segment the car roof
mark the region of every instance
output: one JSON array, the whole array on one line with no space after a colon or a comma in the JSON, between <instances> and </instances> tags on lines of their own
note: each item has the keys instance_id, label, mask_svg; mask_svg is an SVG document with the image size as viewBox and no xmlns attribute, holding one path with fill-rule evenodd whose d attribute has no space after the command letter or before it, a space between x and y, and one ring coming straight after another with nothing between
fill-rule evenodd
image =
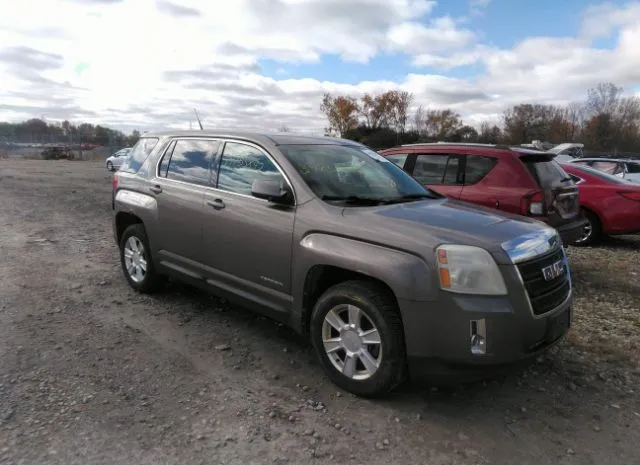
<instances>
[{"instance_id":1,"label":"car roof","mask_svg":"<svg viewBox=\"0 0 640 465\"><path fill-rule=\"evenodd\" d=\"M292 145L297 144L320 145L346 145L361 146L362 144L348 139L344 139L325 136L312 136L299 134L283 133L276 133L252 131L226 130L179 130L175 131L147 132L140 137L227 137L241 139L258 143L270 143L276 145Z\"/></svg>"}]
</instances>

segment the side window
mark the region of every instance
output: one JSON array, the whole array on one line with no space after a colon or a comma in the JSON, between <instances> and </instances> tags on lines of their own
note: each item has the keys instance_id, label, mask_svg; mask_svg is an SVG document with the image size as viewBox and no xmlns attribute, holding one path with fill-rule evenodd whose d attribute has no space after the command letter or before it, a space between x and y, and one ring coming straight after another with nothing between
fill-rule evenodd
<instances>
[{"instance_id":1,"label":"side window","mask_svg":"<svg viewBox=\"0 0 640 465\"><path fill-rule=\"evenodd\" d=\"M218 141L206 140L185 140L176 140L171 154L169 159L169 151L165 156L168 160L168 164L165 169L165 177L169 179L201 185L210 185L211 175L211 164L218 150L220 144ZM161 176L165 160L163 159L161 166Z\"/></svg>"},{"instance_id":2,"label":"side window","mask_svg":"<svg viewBox=\"0 0 640 465\"><path fill-rule=\"evenodd\" d=\"M401 168L403 168L405 164L406 160L408 156L407 154L395 154L384 157L386 158Z\"/></svg>"},{"instance_id":3,"label":"side window","mask_svg":"<svg viewBox=\"0 0 640 465\"><path fill-rule=\"evenodd\" d=\"M457 184L457 179L459 160L459 156L439 155L418 155L416 159L413 173L413 177L423 184L427 185L450 184Z\"/></svg>"},{"instance_id":4,"label":"side window","mask_svg":"<svg viewBox=\"0 0 640 465\"><path fill-rule=\"evenodd\" d=\"M494 158L482 156L474 156L468 155L466 158L466 162L464 184L467 185L472 185L477 183L483 179L494 167L498 161Z\"/></svg>"},{"instance_id":5,"label":"side window","mask_svg":"<svg viewBox=\"0 0 640 465\"><path fill-rule=\"evenodd\" d=\"M269 157L260 150L252 146L240 143L232 142L226 142L220 164L219 170L217 187L224 190L245 195L251 195L253 182L258 179L262 180L269 179L284 181L283 177Z\"/></svg>"}]
</instances>

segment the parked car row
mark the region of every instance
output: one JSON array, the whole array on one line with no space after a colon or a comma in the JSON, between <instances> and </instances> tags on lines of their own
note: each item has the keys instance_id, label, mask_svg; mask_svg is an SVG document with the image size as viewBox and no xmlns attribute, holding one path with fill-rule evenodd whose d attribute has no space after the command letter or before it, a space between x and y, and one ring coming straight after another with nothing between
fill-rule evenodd
<instances>
[{"instance_id":1,"label":"parked car row","mask_svg":"<svg viewBox=\"0 0 640 465\"><path fill-rule=\"evenodd\" d=\"M638 196L640 185L631 183L633 161L582 158L559 164L554 153L524 148L477 144L454 144L434 143L404 145L379 152L398 165L426 186L442 194L472 203L538 219L557 229L565 245L592 245L606 235L640 233L640 207Z\"/></svg>"},{"instance_id":2,"label":"parked car row","mask_svg":"<svg viewBox=\"0 0 640 465\"><path fill-rule=\"evenodd\" d=\"M572 244L582 238L587 222L581 213L578 187L553 158L552 154L533 149L484 144L425 143L401 146L381 151L380 154L397 164L424 185L435 191L447 196L475 204L506 212L530 217L544 222L558 230L564 244Z\"/></svg>"},{"instance_id":3,"label":"parked car row","mask_svg":"<svg viewBox=\"0 0 640 465\"><path fill-rule=\"evenodd\" d=\"M560 341L572 324L572 283L569 263L558 231L570 239L579 236L585 221L579 214L578 188L568 175L548 156L532 150L456 145L407 146L380 154L357 142L340 139L246 132L178 131L143 135L113 179L113 231L124 275L130 287L140 292L155 292L167 276L175 278L253 308L289 325L311 343L323 369L335 384L359 396L386 394L408 378L439 382L462 373L464 379L486 375L520 361L534 359Z\"/></svg>"}]
</instances>

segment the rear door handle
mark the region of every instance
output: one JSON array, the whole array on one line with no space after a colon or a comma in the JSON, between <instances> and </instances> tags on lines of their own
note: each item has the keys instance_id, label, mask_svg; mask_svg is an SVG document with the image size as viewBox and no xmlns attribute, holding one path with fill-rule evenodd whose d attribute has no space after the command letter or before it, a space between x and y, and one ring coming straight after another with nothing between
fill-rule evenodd
<instances>
[{"instance_id":1,"label":"rear door handle","mask_svg":"<svg viewBox=\"0 0 640 465\"><path fill-rule=\"evenodd\" d=\"M162 192L162 187L159 185L155 185L151 187L150 186L149 190L154 193L158 194Z\"/></svg>"},{"instance_id":2,"label":"rear door handle","mask_svg":"<svg viewBox=\"0 0 640 465\"><path fill-rule=\"evenodd\" d=\"M225 208L225 204L222 199L217 199L213 200L207 201L207 204L217 210L223 209Z\"/></svg>"}]
</instances>

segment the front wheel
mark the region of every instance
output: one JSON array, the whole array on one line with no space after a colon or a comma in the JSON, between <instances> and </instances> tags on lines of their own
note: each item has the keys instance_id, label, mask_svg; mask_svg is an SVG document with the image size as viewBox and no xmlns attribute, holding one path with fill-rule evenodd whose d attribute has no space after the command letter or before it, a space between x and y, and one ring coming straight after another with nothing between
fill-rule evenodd
<instances>
[{"instance_id":1,"label":"front wheel","mask_svg":"<svg viewBox=\"0 0 640 465\"><path fill-rule=\"evenodd\" d=\"M313 347L327 375L336 385L356 395L367 397L372 397L385 394L391 391L403 381L406 373L406 359L403 326L394 297L384 287L364 281L350 281L333 286L320 297L313 310L311 318L311 336Z\"/></svg>"},{"instance_id":2,"label":"front wheel","mask_svg":"<svg viewBox=\"0 0 640 465\"><path fill-rule=\"evenodd\" d=\"M125 230L121 238L120 245L120 251L121 267L130 286L135 290L144 293L149 293L155 291L158 287L161 281L160 276L156 273L150 251L148 240L144 226L139 223L128 226Z\"/></svg>"},{"instance_id":3,"label":"front wheel","mask_svg":"<svg viewBox=\"0 0 640 465\"><path fill-rule=\"evenodd\" d=\"M107 167L108 171L114 171L114 168L112 162L108 161L110 162L107 162Z\"/></svg>"}]
</instances>

